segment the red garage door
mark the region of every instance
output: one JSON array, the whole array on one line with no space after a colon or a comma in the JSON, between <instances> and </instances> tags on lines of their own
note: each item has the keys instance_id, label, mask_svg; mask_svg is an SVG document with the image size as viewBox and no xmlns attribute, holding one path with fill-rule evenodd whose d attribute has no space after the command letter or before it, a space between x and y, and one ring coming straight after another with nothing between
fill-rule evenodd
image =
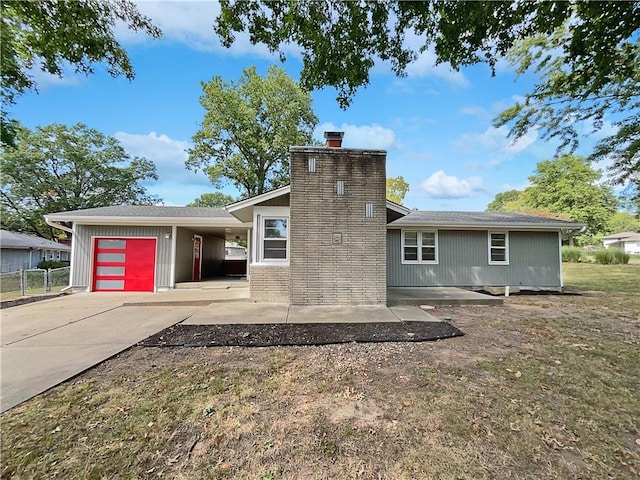
<instances>
[{"instance_id":1,"label":"red garage door","mask_svg":"<svg viewBox=\"0 0 640 480\"><path fill-rule=\"evenodd\" d=\"M93 287L93 291L154 291L156 246L156 239L126 238L96 238L95 243Z\"/></svg>"}]
</instances>

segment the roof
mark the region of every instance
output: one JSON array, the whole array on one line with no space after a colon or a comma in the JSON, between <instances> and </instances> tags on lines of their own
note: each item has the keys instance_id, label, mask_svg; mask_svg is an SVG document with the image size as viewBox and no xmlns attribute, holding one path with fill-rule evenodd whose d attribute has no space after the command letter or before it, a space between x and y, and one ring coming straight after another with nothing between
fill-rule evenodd
<instances>
[{"instance_id":1,"label":"roof","mask_svg":"<svg viewBox=\"0 0 640 480\"><path fill-rule=\"evenodd\" d=\"M240 221L231 215L223 208L201 207L157 206L120 205L56 213L45 215L46 222L72 222L85 225L125 225L168 226L174 225L178 226L209 227L233 227L243 225Z\"/></svg>"},{"instance_id":2,"label":"roof","mask_svg":"<svg viewBox=\"0 0 640 480\"><path fill-rule=\"evenodd\" d=\"M63 218L102 217L147 217L170 218L206 218L217 217L226 218L231 217L224 208L202 207L164 206L130 205L121 205L119 206L111 206L55 213L46 216L51 219Z\"/></svg>"},{"instance_id":3,"label":"roof","mask_svg":"<svg viewBox=\"0 0 640 480\"><path fill-rule=\"evenodd\" d=\"M243 211L263 202L285 195L290 194L291 188L290 184L273 190L268 192L236 202L227 206L226 210L239 217L243 215ZM405 215L411 211L408 208L404 206L388 200L386 202L386 208L390 209L403 215Z\"/></svg>"},{"instance_id":4,"label":"roof","mask_svg":"<svg viewBox=\"0 0 640 480\"><path fill-rule=\"evenodd\" d=\"M42 237L4 230L0 230L0 245L2 248L19 249L44 249L66 251L70 251L71 248L67 245L42 238Z\"/></svg>"},{"instance_id":5,"label":"roof","mask_svg":"<svg viewBox=\"0 0 640 480\"><path fill-rule=\"evenodd\" d=\"M619 233L613 234L602 237L602 240L620 240L633 241L640 240L640 233L632 232L621 232Z\"/></svg>"},{"instance_id":6,"label":"roof","mask_svg":"<svg viewBox=\"0 0 640 480\"><path fill-rule=\"evenodd\" d=\"M389 224L390 227L421 226L442 227L454 227L485 228L489 227L502 228L511 228L516 227L532 229L582 229L584 224L552 218L515 213L491 212L432 211L421 211L413 210L406 216L394 221Z\"/></svg>"}]
</instances>

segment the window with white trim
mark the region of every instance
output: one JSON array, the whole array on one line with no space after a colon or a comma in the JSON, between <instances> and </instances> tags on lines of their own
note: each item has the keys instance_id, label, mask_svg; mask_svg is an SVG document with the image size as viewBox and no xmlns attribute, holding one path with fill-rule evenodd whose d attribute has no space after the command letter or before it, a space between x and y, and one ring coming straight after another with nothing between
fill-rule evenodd
<instances>
[{"instance_id":1,"label":"window with white trim","mask_svg":"<svg viewBox=\"0 0 640 480\"><path fill-rule=\"evenodd\" d=\"M424 231L418 230L414 231L408 230L402 230L402 263L429 263L434 264L438 263L438 240L437 231Z\"/></svg>"},{"instance_id":2,"label":"window with white trim","mask_svg":"<svg viewBox=\"0 0 640 480\"><path fill-rule=\"evenodd\" d=\"M509 251L508 247L509 241L508 236L508 232L488 232L489 239L488 240L489 249L488 253L489 257L489 264L496 265L509 265Z\"/></svg>"},{"instance_id":3,"label":"window with white trim","mask_svg":"<svg viewBox=\"0 0 640 480\"><path fill-rule=\"evenodd\" d=\"M282 260L286 261L288 257L287 253L288 245L288 218L277 218L263 217L263 240L262 259L266 261L273 260Z\"/></svg>"}]
</instances>

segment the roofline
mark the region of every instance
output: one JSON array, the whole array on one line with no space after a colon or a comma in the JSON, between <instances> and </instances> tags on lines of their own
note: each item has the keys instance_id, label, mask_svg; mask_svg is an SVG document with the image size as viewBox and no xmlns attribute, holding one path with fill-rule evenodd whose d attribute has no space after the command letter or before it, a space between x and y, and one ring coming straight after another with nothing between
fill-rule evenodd
<instances>
[{"instance_id":1,"label":"roofline","mask_svg":"<svg viewBox=\"0 0 640 480\"><path fill-rule=\"evenodd\" d=\"M387 229L399 229L415 227L425 227L456 230L465 229L499 229L503 230L505 229L524 228L530 230L560 230L565 229L579 231L583 231L586 226L582 224L552 223L547 223L543 224L537 223L518 222L508 223L453 223L431 222L409 222L405 221L401 223L394 221L387 225Z\"/></svg>"},{"instance_id":2,"label":"roofline","mask_svg":"<svg viewBox=\"0 0 640 480\"><path fill-rule=\"evenodd\" d=\"M226 206L225 208L229 213L240 210L271 199L290 193L291 185L286 185L286 186L252 197L237 202Z\"/></svg>"},{"instance_id":3,"label":"roofline","mask_svg":"<svg viewBox=\"0 0 640 480\"><path fill-rule=\"evenodd\" d=\"M52 222L64 221L82 225L136 225L159 226L189 226L212 227L236 227L248 225L236 218L202 217L146 217L124 216L66 216L63 214L53 214L51 215L45 215L45 222L53 221Z\"/></svg>"},{"instance_id":4,"label":"roofline","mask_svg":"<svg viewBox=\"0 0 640 480\"><path fill-rule=\"evenodd\" d=\"M387 199L386 202L386 207L389 209L401 214L406 215L410 213L411 209L408 208L402 205Z\"/></svg>"}]
</instances>

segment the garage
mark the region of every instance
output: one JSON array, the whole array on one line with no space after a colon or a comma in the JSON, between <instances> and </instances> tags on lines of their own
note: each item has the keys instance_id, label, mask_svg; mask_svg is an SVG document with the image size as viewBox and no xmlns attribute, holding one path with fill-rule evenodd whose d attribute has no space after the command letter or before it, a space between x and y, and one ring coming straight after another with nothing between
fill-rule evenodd
<instances>
[{"instance_id":1,"label":"garage","mask_svg":"<svg viewBox=\"0 0 640 480\"><path fill-rule=\"evenodd\" d=\"M95 238L94 251L93 291L124 291L153 292L155 288L156 238L119 238L109 237L107 238Z\"/></svg>"}]
</instances>

